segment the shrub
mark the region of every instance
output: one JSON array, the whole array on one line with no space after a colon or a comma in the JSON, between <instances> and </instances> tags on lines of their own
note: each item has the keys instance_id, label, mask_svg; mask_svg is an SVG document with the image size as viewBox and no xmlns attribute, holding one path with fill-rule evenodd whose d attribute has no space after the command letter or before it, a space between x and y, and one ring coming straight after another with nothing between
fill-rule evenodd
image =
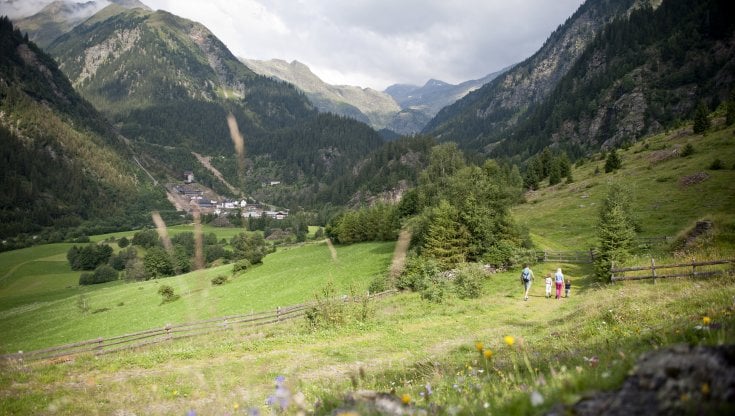
<instances>
[{"instance_id":1,"label":"shrub","mask_svg":"<svg viewBox=\"0 0 735 416\"><path fill-rule=\"evenodd\" d=\"M128 238L123 236L119 241L118 239L118 244L119 248L124 248L128 246L130 242L129 242Z\"/></svg>"},{"instance_id":2,"label":"shrub","mask_svg":"<svg viewBox=\"0 0 735 416\"><path fill-rule=\"evenodd\" d=\"M213 286L214 285L222 285L228 282L228 277L224 275L219 275L210 280Z\"/></svg>"},{"instance_id":3,"label":"shrub","mask_svg":"<svg viewBox=\"0 0 735 416\"><path fill-rule=\"evenodd\" d=\"M683 148L680 155L682 157L686 157L691 155L695 153L695 150L692 144L691 143L687 143Z\"/></svg>"},{"instance_id":4,"label":"shrub","mask_svg":"<svg viewBox=\"0 0 735 416\"><path fill-rule=\"evenodd\" d=\"M175 294L174 290L171 286L167 285L163 285L158 288L157 293L162 296L162 300L161 304L172 302L178 299L180 297Z\"/></svg>"},{"instance_id":5,"label":"shrub","mask_svg":"<svg viewBox=\"0 0 735 416\"><path fill-rule=\"evenodd\" d=\"M442 303L450 291L449 282L440 275L437 274L427 280L425 288L421 292L421 298L434 303Z\"/></svg>"},{"instance_id":6,"label":"shrub","mask_svg":"<svg viewBox=\"0 0 735 416\"><path fill-rule=\"evenodd\" d=\"M720 170L724 168L724 164L721 159L717 158L718 159L713 160L709 167L710 170Z\"/></svg>"},{"instance_id":7,"label":"shrub","mask_svg":"<svg viewBox=\"0 0 735 416\"><path fill-rule=\"evenodd\" d=\"M410 290L418 292L423 290L427 287L429 279L439 274L439 267L437 262L433 259L413 255L408 257L404 271L398 278L396 282L396 288L403 290Z\"/></svg>"},{"instance_id":8,"label":"shrub","mask_svg":"<svg viewBox=\"0 0 735 416\"><path fill-rule=\"evenodd\" d=\"M252 266L250 262L246 259L241 259L236 262L233 266L232 273L234 275L245 271L251 267Z\"/></svg>"},{"instance_id":9,"label":"shrub","mask_svg":"<svg viewBox=\"0 0 735 416\"><path fill-rule=\"evenodd\" d=\"M332 282L328 282L321 290L321 292L315 294L315 304L306 311L305 316L309 327L313 329L339 326L345 322L346 308L345 302L336 298L336 290Z\"/></svg>"},{"instance_id":10,"label":"shrub","mask_svg":"<svg viewBox=\"0 0 735 416\"><path fill-rule=\"evenodd\" d=\"M389 289L388 280L386 276L376 276L371 282L367 290L371 293L378 293L383 292Z\"/></svg>"},{"instance_id":11,"label":"shrub","mask_svg":"<svg viewBox=\"0 0 735 416\"><path fill-rule=\"evenodd\" d=\"M112 267L106 264L100 266L92 273L82 273L79 280L79 285L87 285L103 283L113 281L118 279L118 271Z\"/></svg>"},{"instance_id":12,"label":"shrub","mask_svg":"<svg viewBox=\"0 0 735 416\"><path fill-rule=\"evenodd\" d=\"M479 264L464 264L459 267L456 277L453 282L455 287L455 292L460 299L479 298L482 294L482 290L484 277L484 272Z\"/></svg>"}]
</instances>

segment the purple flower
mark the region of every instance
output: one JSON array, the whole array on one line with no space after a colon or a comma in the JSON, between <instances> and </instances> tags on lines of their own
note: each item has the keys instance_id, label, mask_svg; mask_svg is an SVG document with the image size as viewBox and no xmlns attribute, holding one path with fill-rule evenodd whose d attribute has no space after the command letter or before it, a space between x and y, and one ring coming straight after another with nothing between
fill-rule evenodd
<instances>
[{"instance_id":1,"label":"purple flower","mask_svg":"<svg viewBox=\"0 0 735 416\"><path fill-rule=\"evenodd\" d=\"M186 414L186 416L196 416L196 412L192 409L193 410L189 410Z\"/></svg>"}]
</instances>

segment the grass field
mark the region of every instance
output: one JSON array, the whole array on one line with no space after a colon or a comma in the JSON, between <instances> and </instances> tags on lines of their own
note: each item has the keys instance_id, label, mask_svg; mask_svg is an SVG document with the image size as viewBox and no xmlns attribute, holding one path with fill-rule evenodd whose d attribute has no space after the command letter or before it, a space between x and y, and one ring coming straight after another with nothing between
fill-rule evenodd
<instances>
[{"instance_id":1,"label":"grass field","mask_svg":"<svg viewBox=\"0 0 735 416\"><path fill-rule=\"evenodd\" d=\"M99 357L89 355L43 363L9 363L0 370L0 414L188 414L247 414L252 410L280 412L266 405L277 376L284 376L291 405L285 413L311 412L328 415L344 404L344 393L362 389L393 393L410 403L405 407L443 414L544 414L558 403L573 403L588 392L618 387L641 353L674 344L717 345L734 343L735 281L733 276L602 284L594 280L590 265L546 263L533 265L536 276L529 301L524 303L516 269L491 275L484 280L484 294L480 299L462 300L452 296L442 304L429 303L414 293L405 293L371 304L367 320L351 319L345 325L313 331L303 319L255 330L233 331ZM394 243L369 243L338 247L335 258L323 242L278 249L261 264L223 286L211 286L211 278L232 273L229 265L156 281L132 283L117 282L84 288L77 287L78 273L70 271L64 257L71 243L40 246L0 254L0 351L14 352L211 317L262 310L304 302L331 281L341 293L364 290L374 277L384 275L390 264ZM597 209L610 180L622 182L630 191L644 236L682 236L698 219L712 219L715 231L683 254L672 254L668 245L642 252L630 262L646 263L653 254L659 263L685 256L732 257L735 246L735 131L731 127L696 137L681 130L651 137L621 152L623 169L613 174L593 173L604 161L589 161L574 170L575 182L541 189L527 195L527 202L512 209L516 219L528 228L539 249L585 250L595 243ZM559 267L574 281L570 299L545 299L540 277ZM703 388L680 403L690 413L731 414L732 408L711 410ZM156 291L160 284L170 284L182 298L164 305ZM671 152L693 143L696 153L683 158ZM478 341L493 356L487 360L475 350ZM720 158L726 169L707 169L715 158ZM176 226L171 232L189 231L191 226ZM211 229L217 233L235 233L239 230ZM110 235L93 237L99 242Z\"/></svg>"},{"instance_id":2,"label":"grass field","mask_svg":"<svg viewBox=\"0 0 735 416\"><path fill-rule=\"evenodd\" d=\"M518 222L531 230L533 241L541 247L557 250L586 250L595 245L595 232L599 203L607 194L607 184L614 181L623 184L631 195L635 214L641 226L641 237L674 237L691 226L698 220L708 218L716 221L721 232L730 236L724 241L718 242L718 246L731 252L735 249L735 162L735 129L729 128L710 133L706 136L688 134L682 129L648 138L627 149L618 151L623 161L623 169L611 174L604 174L604 160L589 161L573 170L575 182L543 188L527 195L527 202L514 208L513 213ZM677 155L688 142L694 146L696 152L686 158ZM714 170L707 169L715 159L720 159L726 169ZM706 174L706 179L696 183L693 175ZM595 175L596 167L602 172Z\"/></svg>"},{"instance_id":3,"label":"grass field","mask_svg":"<svg viewBox=\"0 0 735 416\"><path fill-rule=\"evenodd\" d=\"M222 286L212 286L211 279L218 275L231 275L232 265L227 265L169 278L135 283L114 282L90 287L77 286L79 272L72 272L64 259L68 244L43 246L0 254L0 261L9 272L0 289L0 330L3 334L0 348L5 352L36 349L58 344L122 334L165 325L227 315L260 311L310 301L317 290L332 281L342 293L349 293L350 287L363 292L374 277L385 273L389 265L394 243L376 243L339 247L334 261L325 243L316 243L294 248L281 249L265 258L263 263ZM161 284L171 285L180 297L178 301L161 305L162 298L156 291ZM31 256L40 251L44 257L32 261ZM84 311L79 305L86 301L88 311Z\"/></svg>"}]
</instances>

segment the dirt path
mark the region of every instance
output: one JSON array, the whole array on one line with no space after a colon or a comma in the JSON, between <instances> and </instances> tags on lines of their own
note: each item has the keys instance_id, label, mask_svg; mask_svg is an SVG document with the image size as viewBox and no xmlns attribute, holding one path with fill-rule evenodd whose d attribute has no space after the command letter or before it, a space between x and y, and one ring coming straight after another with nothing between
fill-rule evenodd
<instances>
[{"instance_id":1,"label":"dirt path","mask_svg":"<svg viewBox=\"0 0 735 416\"><path fill-rule=\"evenodd\" d=\"M219 180L235 195L239 195L241 192L236 188L225 180L221 173L211 164L211 157L202 155L195 152L191 153L198 159L200 163L212 173Z\"/></svg>"}]
</instances>

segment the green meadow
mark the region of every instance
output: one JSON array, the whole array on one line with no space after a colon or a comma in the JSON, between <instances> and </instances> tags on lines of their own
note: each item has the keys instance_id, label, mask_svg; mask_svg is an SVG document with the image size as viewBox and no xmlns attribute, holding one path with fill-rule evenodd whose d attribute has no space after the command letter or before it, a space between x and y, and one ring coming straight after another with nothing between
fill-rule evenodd
<instances>
[{"instance_id":1,"label":"green meadow","mask_svg":"<svg viewBox=\"0 0 735 416\"><path fill-rule=\"evenodd\" d=\"M234 330L102 356L85 355L37 363L9 362L0 370L0 414L220 414L284 413L349 414L344 395L355 391L391 392L404 410L440 414L544 414L560 405L569 405L592 392L618 388L642 353L677 344L718 345L735 343L735 279L731 265L725 276L607 283L594 280L591 264L539 263L532 266L537 278L528 301L523 301L516 268L486 276L479 299L460 299L451 295L442 303L427 302L417 293L406 292L345 310L345 324L316 330L304 319L253 329ZM388 273L394 242L337 246L335 257L324 242L282 247L265 257L263 263L217 287L210 280L219 275L231 276L231 264L148 282L117 282L80 288L64 257L71 243L40 246L0 254L0 351L12 352L131 332L175 323L276 308L308 301L330 283L342 294L364 292L374 278ZM729 128L695 136L682 129L647 138L621 151L623 169L605 175L604 161L595 156L574 169L574 181L527 193L525 202L512 210L517 221L528 228L538 249L586 250L595 244L595 226L599 205L611 180L623 183L630 192L642 237L671 237L667 243L641 248L630 264L647 264L653 256L658 264L705 258L732 258L735 247L735 130ZM732 414L733 407L709 401L709 384L681 398L677 405L683 414ZM560 266L573 283L570 298L546 299L540 277ZM285 411L267 404L277 376L284 377L289 405ZM686 248L676 243L700 220L712 220L713 229ZM163 283L172 286L180 299L164 304L156 289ZM689 142L696 152L684 158L677 153ZM170 232L191 231L191 226L176 226ZM719 158L725 169L708 169ZM239 231L211 229L218 234Z\"/></svg>"}]
</instances>

